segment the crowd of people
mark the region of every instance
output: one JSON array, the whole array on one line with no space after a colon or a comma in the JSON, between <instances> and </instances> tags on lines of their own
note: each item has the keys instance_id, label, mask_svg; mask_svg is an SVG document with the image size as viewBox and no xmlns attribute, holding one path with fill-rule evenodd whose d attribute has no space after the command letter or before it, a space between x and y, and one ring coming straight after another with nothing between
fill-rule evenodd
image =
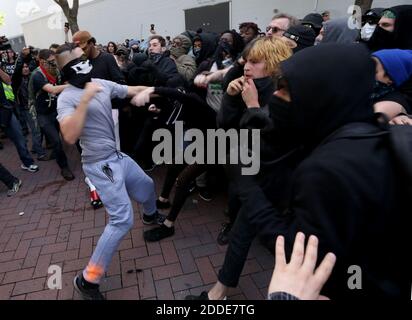
<instances>
[{"instance_id":1,"label":"crowd of people","mask_svg":"<svg viewBox=\"0 0 412 320\"><path fill-rule=\"evenodd\" d=\"M76 146L81 154L84 174L97 192L110 219L84 272L74 279L74 287L85 299L102 300L99 285L121 241L132 227L134 214L131 199L143 205L143 224L156 226L144 232L144 239L150 243L174 236L174 225L189 195L196 190L204 201L212 201L217 192L227 192L226 221L216 242L229 246L216 285L199 296L187 296L189 300L224 300L229 288L237 286L252 242L256 237L273 252L276 240L275 271L269 289L269 299L319 299L321 293L331 298L410 297L409 260L405 253L408 204L412 176L395 159L409 156L410 151L393 148L394 127L409 129L412 123L412 5L388 8L373 8L362 16L362 29L350 27L357 24L355 17L335 18L329 12L309 14L300 20L286 13L276 14L263 32L254 22L241 23L238 30L226 30L220 33L188 30L171 38L156 34L153 25L150 38L145 41L127 40L122 44L112 41L102 47L88 30L74 33L71 42L40 50L27 48L17 55L10 47L1 53L0 124L3 136L14 144L21 160L21 169L34 173L42 169L34 162L33 155L40 161L56 160L63 178L69 181L75 179L63 149L64 142ZM159 164L152 161L153 133L160 128L173 130L177 122L183 123L184 130L197 129L206 134L208 129L241 130L261 130L260 172L254 176L241 175L242 164L168 163L161 193L157 197L150 173ZM0 163L0 178L8 188L8 196L16 195L23 183ZM348 288L349 266L359 266L362 271L362 291ZM191 146L185 141L173 141L183 150ZM306 255L304 251L305 234L308 238ZM28 135L31 139L31 153L28 145Z\"/></svg>"}]
</instances>

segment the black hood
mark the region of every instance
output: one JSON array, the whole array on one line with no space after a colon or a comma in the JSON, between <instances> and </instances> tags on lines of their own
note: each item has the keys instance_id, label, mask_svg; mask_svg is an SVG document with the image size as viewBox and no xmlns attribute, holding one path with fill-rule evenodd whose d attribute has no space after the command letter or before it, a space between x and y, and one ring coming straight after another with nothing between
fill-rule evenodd
<instances>
[{"instance_id":1,"label":"black hood","mask_svg":"<svg viewBox=\"0 0 412 320\"><path fill-rule=\"evenodd\" d=\"M378 26L371 38L367 44L371 51L376 51L384 49L392 49L396 48L401 49L412 49L412 38L411 34L412 26L412 5L402 5L400 6L396 6L385 10L389 10L393 12L396 16L395 24L395 28L393 32L389 32L383 29Z\"/></svg>"},{"instance_id":2,"label":"black hood","mask_svg":"<svg viewBox=\"0 0 412 320\"><path fill-rule=\"evenodd\" d=\"M202 42L202 48L200 52L198 57L196 57L196 62L198 66L204 61L214 55L217 48L219 39L218 35L217 35L213 33L201 33L194 39L199 38Z\"/></svg>"},{"instance_id":3,"label":"black hood","mask_svg":"<svg viewBox=\"0 0 412 320\"><path fill-rule=\"evenodd\" d=\"M301 137L303 143L306 147L313 148L335 131L346 124L354 122L368 122L373 121L374 117L373 107L370 101L370 97L373 91L375 82L375 66L368 51L364 46L357 44L326 44L321 46L308 48L297 53L289 59L281 63L282 76L287 81L292 99L290 106L292 110L292 125L297 134Z\"/></svg>"},{"instance_id":4,"label":"black hood","mask_svg":"<svg viewBox=\"0 0 412 320\"><path fill-rule=\"evenodd\" d=\"M412 34L411 36L412 28L412 5L405 5L401 6L397 6L390 9L392 11L396 14L395 31L394 29L395 36L395 40L396 48L403 49L412 49Z\"/></svg>"}]
</instances>

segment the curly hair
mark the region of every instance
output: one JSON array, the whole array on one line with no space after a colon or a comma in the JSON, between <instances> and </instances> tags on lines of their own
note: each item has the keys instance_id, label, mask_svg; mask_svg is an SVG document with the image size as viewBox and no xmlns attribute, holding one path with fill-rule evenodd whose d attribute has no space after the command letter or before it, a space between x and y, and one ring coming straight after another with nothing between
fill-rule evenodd
<instances>
[{"instance_id":1,"label":"curly hair","mask_svg":"<svg viewBox=\"0 0 412 320\"><path fill-rule=\"evenodd\" d=\"M250 22L244 22L239 25L239 30L243 29L244 28L248 30L249 29L253 30L254 33L257 37L261 31L261 30L256 23Z\"/></svg>"}]
</instances>

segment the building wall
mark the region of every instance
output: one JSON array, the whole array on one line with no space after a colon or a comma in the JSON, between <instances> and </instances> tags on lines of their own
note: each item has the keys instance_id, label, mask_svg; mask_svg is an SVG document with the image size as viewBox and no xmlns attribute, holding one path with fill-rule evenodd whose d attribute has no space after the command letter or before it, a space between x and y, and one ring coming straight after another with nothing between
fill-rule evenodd
<instances>
[{"instance_id":1,"label":"building wall","mask_svg":"<svg viewBox=\"0 0 412 320\"><path fill-rule=\"evenodd\" d=\"M156 24L156 33L173 36L185 31L185 19L184 10L223 2L227 0L151 0L149 5L147 0L95 0L81 6L79 13L79 28L90 31L99 43L106 43L111 40L121 42L126 38L133 39L147 38L149 34L150 24ZM330 10L333 17L341 17L347 15L347 10L355 0L234 0L231 3L231 15L230 19L231 27L237 29L240 22L251 21L256 22L263 30L274 14L274 10L290 13L301 19L308 13L316 11ZM62 27L64 23L64 17L59 22L54 15L47 15L22 24L26 43L39 47L46 47L52 42L60 43L64 42L64 33ZM412 4L412 0L375 0L373 5L387 7L400 4ZM60 23L60 29L49 29L48 25L55 25Z\"/></svg>"}]
</instances>

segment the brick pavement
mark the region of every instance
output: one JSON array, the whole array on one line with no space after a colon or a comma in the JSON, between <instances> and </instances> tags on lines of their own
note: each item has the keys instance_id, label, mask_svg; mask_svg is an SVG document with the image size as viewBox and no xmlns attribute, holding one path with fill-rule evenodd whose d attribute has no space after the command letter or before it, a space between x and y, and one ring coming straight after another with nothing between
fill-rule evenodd
<instances>
[{"instance_id":1,"label":"brick pavement","mask_svg":"<svg viewBox=\"0 0 412 320\"><path fill-rule=\"evenodd\" d=\"M86 264L108 219L103 209L95 211L90 207L87 188L83 181L79 155L73 147L66 147L70 165L77 178L71 182L64 181L55 162L39 163L41 170L35 174L28 173L21 170L16 150L9 140L3 140L5 149L0 151L0 162L23 181L23 187L17 195L11 198L6 197L6 187L0 184L0 299L53 300L80 299L73 291L72 281L75 274L80 272ZM132 300L147 299L183 299L187 293L197 294L209 288L216 281L219 268L223 263L226 247L219 246L215 240L224 217L223 212L226 199L224 195L219 195L210 203L203 202L195 193L187 202L176 224L176 235L157 243L145 243L142 235L145 228L142 224L138 207L135 203L135 225L122 242L100 287L108 299ZM252 299L264 299L273 267L273 260L270 254L258 244L254 243L238 287L232 290L228 298L237 300ZM47 284L49 265L59 265L63 272L63 290L49 290ZM156 168L152 175L159 191L164 173L164 168ZM18 215L24 211L23 217Z\"/></svg>"}]
</instances>

